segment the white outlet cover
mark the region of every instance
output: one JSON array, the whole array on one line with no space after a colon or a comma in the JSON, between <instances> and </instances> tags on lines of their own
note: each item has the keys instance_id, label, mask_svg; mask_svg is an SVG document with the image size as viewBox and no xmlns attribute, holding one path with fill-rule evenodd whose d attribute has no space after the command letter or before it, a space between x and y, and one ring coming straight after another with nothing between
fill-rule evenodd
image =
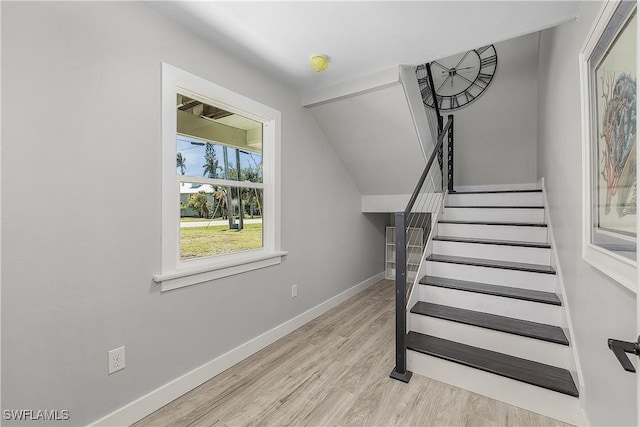
<instances>
[{"instance_id":1,"label":"white outlet cover","mask_svg":"<svg viewBox=\"0 0 640 427\"><path fill-rule=\"evenodd\" d=\"M126 359L125 346L124 346L108 351L108 374L111 374L120 370L124 369L126 365Z\"/></svg>"},{"instance_id":2,"label":"white outlet cover","mask_svg":"<svg viewBox=\"0 0 640 427\"><path fill-rule=\"evenodd\" d=\"M297 297L298 293L298 286L299 285L295 284L293 285L292 286L292 298Z\"/></svg>"}]
</instances>

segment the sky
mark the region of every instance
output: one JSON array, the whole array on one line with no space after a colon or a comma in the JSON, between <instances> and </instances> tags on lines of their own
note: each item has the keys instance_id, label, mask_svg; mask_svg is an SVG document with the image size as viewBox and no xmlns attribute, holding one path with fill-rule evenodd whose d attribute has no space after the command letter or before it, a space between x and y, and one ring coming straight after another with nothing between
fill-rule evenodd
<instances>
[{"instance_id":1,"label":"sky","mask_svg":"<svg viewBox=\"0 0 640 427\"><path fill-rule=\"evenodd\" d=\"M179 135L176 141L178 154L181 152L186 165L185 176L193 176L202 177L204 170L203 166L205 163L204 154L205 156L205 141L190 137ZM240 155L240 168L250 167L255 168L257 163L261 167L262 157L259 153L250 153L241 150ZM229 165L230 168L236 168L236 148L228 146L227 148ZM213 144L220 167L224 167L224 162L223 145ZM176 173L180 174L179 168Z\"/></svg>"}]
</instances>

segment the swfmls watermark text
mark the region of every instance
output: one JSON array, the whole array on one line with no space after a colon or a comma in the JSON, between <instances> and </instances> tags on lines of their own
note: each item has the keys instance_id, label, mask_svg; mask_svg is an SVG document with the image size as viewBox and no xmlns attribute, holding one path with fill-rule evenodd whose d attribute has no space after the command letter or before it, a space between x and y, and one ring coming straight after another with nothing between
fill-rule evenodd
<instances>
[{"instance_id":1,"label":"swfmls watermark text","mask_svg":"<svg viewBox=\"0 0 640 427\"><path fill-rule=\"evenodd\" d=\"M60 410L54 409L56 410L26 409L7 409L3 411L3 419L7 421L65 421L70 419L70 411L65 409Z\"/></svg>"}]
</instances>

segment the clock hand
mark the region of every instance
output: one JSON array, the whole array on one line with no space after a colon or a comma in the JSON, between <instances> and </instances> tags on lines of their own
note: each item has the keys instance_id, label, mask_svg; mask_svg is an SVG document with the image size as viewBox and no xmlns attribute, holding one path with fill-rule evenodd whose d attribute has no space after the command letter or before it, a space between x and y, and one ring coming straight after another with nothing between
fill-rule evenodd
<instances>
[{"instance_id":1,"label":"clock hand","mask_svg":"<svg viewBox=\"0 0 640 427\"><path fill-rule=\"evenodd\" d=\"M457 68L464 60L471 51L467 51L464 55L458 62L454 68Z\"/></svg>"},{"instance_id":2,"label":"clock hand","mask_svg":"<svg viewBox=\"0 0 640 427\"><path fill-rule=\"evenodd\" d=\"M469 66L471 67L467 67L456 69L454 69L454 70L456 74L461 71L466 71L471 69L475 69L477 67L473 66ZM451 70L446 70L448 71L441 71L441 75L443 75L451 72L449 71Z\"/></svg>"},{"instance_id":3,"label":"clock hand","mask_svg":"<svg viewBox=\"0 0 640 427\"><path fill-rule=\"evenodd\" d=\"M449 69L436 61L433 61L432 64L434 64L447 71L448 73Z\"/></svg>"},{"instance_id":4,"label":"clock hand","mask_svg":"<svg viewBox=\"0 0 640 427\"><path fill-rule=\"evenodd\" d=\"M457 76L476 86L482 89L484 89L485 88L474 81L472 81L461 75L459 75Z\"/></svg>"},{"instance_id":5,"label":"clock hand","mask_svg":"<svg viewBox=\"0 0 640 427\"><path fill-rule=\"evenodd\" d=\"M461 78L472 84L476 82L473 82L462 75L457 75Z\"/></svg>"},{"instance_id":6,"label":"clock hand","mask_svg":"<svg viewBox=\"0 0 640 427\"><path fill-rule=\"evenodd\" d=\"M448 76L441 84L436 90L436 93L441 89L449 78L451 78L451 76Z\"/></svg>"}]
</instances>

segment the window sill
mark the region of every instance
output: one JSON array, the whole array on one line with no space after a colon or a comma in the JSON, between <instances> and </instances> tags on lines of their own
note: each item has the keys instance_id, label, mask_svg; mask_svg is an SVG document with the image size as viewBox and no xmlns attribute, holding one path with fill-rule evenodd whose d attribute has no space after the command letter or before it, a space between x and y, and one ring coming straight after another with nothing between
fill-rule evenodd
<instances>
[{"instance_id":1,"label":"window sill","mask_svg":"<svg viewBox=\"0 0 640 427\"><path fill-rule=\"evenodd\" d=\"M274 265L280 264L283 256L288 255L285 250L276 252L233 261L223 264L159 274L153 276L153 280L161 285L161 292L168 291L192 285L258 269Z\"/></svg>"}]
</instances>

